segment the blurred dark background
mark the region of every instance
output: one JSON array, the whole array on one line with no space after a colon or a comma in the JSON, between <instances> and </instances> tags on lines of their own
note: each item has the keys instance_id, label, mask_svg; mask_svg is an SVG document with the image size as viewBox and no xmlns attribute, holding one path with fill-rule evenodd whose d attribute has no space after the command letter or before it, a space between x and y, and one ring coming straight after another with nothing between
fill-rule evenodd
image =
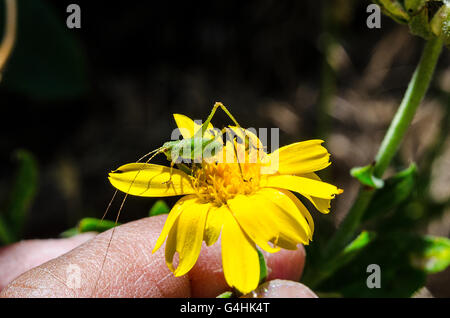
<instances>
[{"instance_id":1,"label":"blurred dark background","mask_svg":"<svg viewBox=\"0 0 450 318\"><path fill-rule=\"evenodd\" d=\"M87 216L101 217L113 192L106 173L122 164L133 161L168 140L175 125L171 114L182 113L196 119L206 119L214 102L223 101L244 127L280 127L282 144L314 138L324 138L334 164L323 175L328 181L346 190L334 203L328 216L336 225L351 205L358 185L349 175L349 168L371 162L398 105L420 55L424 41L409 34L407 26L400 26L383 15L381 29L369 29L366 25L368 1L228 1L164 2L134 1L122 2L77 0L81 10L81 29L68 29L66 7L73 1L23 0L19 2L19 19L17 43L0 83L1 123L0 130L0 199L7 200L8 190L14 178L17 164L14 155L18 149L26 149L37 160L39 176L36 195L30 208L23 238L55 237ZM433 143L439 140L444 144L433 167L430 195L440 202L450 198L450 178L447 166L450 162L450 144L448 136L441 136L441 125L449 103L450 81L449 54L446 50L441 58L436 77L395 162L396 167L406 167L414 160L419 166ZM144 217L156 199L129 197L121 217L122 222ZM449 209L437 222L427 223L422 232L448 237L450 229ZM225 115L218 113L213 122L218 126L229 124ZM448 288L431 286L436 295L450 295ZM114 220L116 212L114 208L107 217ZM322 219L316 211L313 218ZM171 206L175 198L166 200Z\"/></svg>"}]
</instances>

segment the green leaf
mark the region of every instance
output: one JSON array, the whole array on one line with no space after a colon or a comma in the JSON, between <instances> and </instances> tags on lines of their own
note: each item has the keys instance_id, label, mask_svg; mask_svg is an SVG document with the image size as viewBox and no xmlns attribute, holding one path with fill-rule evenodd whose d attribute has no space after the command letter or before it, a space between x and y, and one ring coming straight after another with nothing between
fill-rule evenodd
<instances>
[{"instance_id":1,"label":"green leaf","mask_svg":"<svg viewBox=\"0 0 450 318\"><path fill-rule=\"evenodd\" d=\"M11 91L41 100L53 100L75 98L86 93L88 88L86 58L80 43L76 37L76 31L68 29L65 24L64 15L58 14L48 1L36 0L18 0L18 26L16 44L2 78L2 86ZM0 12L0 17L4 17L4 12ZM4 24L0 23L0 30Z\"/></svg>"},{"instance_id":2,"label":"green leaf","mask_svg":"<svg viewBox=\"0 0 450 318\"><path fill-rule=\"evenodd\" d=\"M424 9L413 15L411 17L409 24L410 32L415 35L417 35L427 40L434 36L431 31L431 28L429 23L428 10L429 9L425 8Z\"/></svg>"},{"instance_id":3,"label":"green leaf","mask_svg":"<svg viewBox=\"0 0 450 318\"><path fill-rule=\"evenodd\" d=\"M328 293L322 292L315 292L319 298L341 298L343 297L342 294L338 293L334 293L332 292Z\"/></svg>"},{"instance_id":4,"label":"green leaf","mask_svg":"<svg viewBox=\"0 0 450 318\"><path fill-rule=\"evenodd\" d=\"M266 262L264 256L260 250L258 249L257 249L259 260L260 267L260 271L259 284L263 283L267 279L267 275L268 275Z\"/></svg>"},{"instance_id":5,"label":"green leaf","mask_svg":"<svg viewBox=\"0 0 450 318\"><path fill-rule=\"evenodd\" d=\"M331 276L341 268L350 262L375 239L376 235L372 232L363 231L336 256L331 259L326 261L321 264L316 264L316 268L310 269L306 271L304 276L302 280L305 284L314 288L317 282L325 279Z\"/></svg>"},{"instance_id":6,"label":"green leaf","mask_svg":"<svg viewBox=\"0 0 450 318\"><path fill-rule=\"evenodd\" d=\"M18 161L18 166L13 184L12 184L8 202L5 211L5 222L8 224L9 230L14 237L14 240L19 240L23 230L29 209L35 197L37 189L38 170L36 161L31 153L25 150L16 150L13 157Z\"/></svg>"},{"instance_id":7,"label":"green leaf","mask_svg":"<svg viewBox=\"0 0 450 318\"><path fill-rule=\"evenodd\" d=\"M369 166L360 167L356 167L351 169L350 174L354 177L359 180L362 185L368 186L372 188L379 189L383 187L384 186L384 182L383 180L378 178L373 175L374 170L374 166L372 165L367 165Z\"/></svg>"},{"instance_id":8,"label":"green leaf","mask_svg":"<svg viewBox=\"0 0 450 318\"><path fill-rule=\"evenodd\" d=\"M429 274L436 273L440 272L446 269L450 264L450 239L443 237L437 237L427 236L422 238L423 244L417 252L413 252L411 256L411 262L413 266L422 270Z\"/></svg>"},{"instance_id":9,"label":"green leaf","mask_svg":"<svg viewBox=\"0 0 450 318\"><path fill-rule=\"evenodd\" d=\"M233 292L229 291L227 291L217 296L216 298L232 298L233 296Z\"/></svg>"},{"instance_id":10,"label":"green leaf","mask_svg":"<svg viewBox=\"0 0 450 318\"><path fill-rule=\"evenodd\" d=\"M0 214L0 244L2 245L6 245L14 242L15 241L15 237L14 236L10 231L8 226L4 219L3 219Z\"/></svg>"},{"instance_id":11,"label":"green leaf","mask_svg":"<svg viewBox=\"0 0 450 318\"><path fill-rule=\"evenodd\" d=\"M381 7L383 13L400 23L404 23L404 24L408 23L409 19L409 15L408 14L404 9L403 5L397 0L374 0L373 2Z\"/></svg>"},{"instance_id":12,"label":"green leaf","mask_svg":"<svg viewBox=\"0 0 450 318\"><path fill-rule=\"evenodd\" d=\"M162 214L166 214L170 212L170 208L169 207L165 202L164 200L157 200L152 207L149 212L149 216L154 216Z\"/></svg>"},{"instance_id":13,"label":"green leaf","mask_svg":"<svg viewBox=\"0 0 450 318\"><path fill-rule=\"evenodd\" d=\"M374 232L363 231L349 244L344 248L342 252L333 259L327 267L334 272L337 269L350 262L354 258L370 243L373 241L376 236Z\"/></svg>"},{"instance_id":14,"label":"green leaf","mask_svg":"<svg viewBox=\"0 0 450 318\"><path fill-rule=\"evenodd\" d=\"M118 223L108 220L104 220L93 218L84 218L79 222L78 229L79 233L90 232L92 231L96 232L100 232L100 233L108 230L116 226L120 225L120 223Z\"/></svg>"},{"instance_id":15,"label":"green leaf","mask_svg":"<svg viewBox=\"0 0 450 318\"><path fill-rule=\"evenodd\" d=\"M352 255L359 251L363 248L367 246L370 242L372 242L375 237L375 233L371 232L363 231L358 235L356 239L346 246L341 255L345 256L347 258Z\"/></svg>"},{"instance_id":16,"label":"green leaf","mask_svg":"<svg viewBox=\"0 0 450 318\"><path fill-rule=\"evenodd\" d=\"M450 240L446 238L425 236L421 236L405 232L393 232L380 235L356 257L327 279L323 281L316 289L320 292L331 293L339 293L346 297L409 297L425 285L427 274L434 273L444 270L450 265ZM369 289L365 283L370 273L366 272L367 266L371 264L376 264L380 266L381 272L381 288Z\"/></svg>"},{"instance_id":17,"label":"green leaf","mask_svg":"<svg viewBox=\"0 0 450 318\"><path fill-rule=\"evenodd\" d=\"M353 259L365 248L374 240L376 236L374 232L363 231L349 244L344 248L342 252L333 259L327 266L331 272L330 274L335 272L338 269L349 263Z\"/></svg>"},{"instance_id":18,"label":"green leaf","mask_svg":"<svg viewBox=\"0 0 450 318\"><path fill-rule=\"evenodd\" d=\"M77 235L80 234L78 227L73 227L75 228L71 228L59 234L59 237L64 238L69 238Z\"/></svg>"},{"instance_id":19,"label":"green leaf","mask_svg":"<svg viewBox=\"0 0 450 318\"><path fill-rule=\"evenodd\" d=\"M428 0L404 0L404 6L409 15L413 15L420 11L421 10L426 6L426 2L430 1Z\"/></svg>"},{"instance_id":20,"label":"green leaf","mask_svg":"<svg viewBox=\"0 0 450 318\"><path fill-rule=\"evenodd\" d=\"M84 218L79 222L77 227L71 228L61 233L59 237L67 238L72 237L81 233L90 232L98 232L100 233L108 230L116 226L120 225L120 223L116 223L112 221L108 220L103 220L95 218Z\"/></svg>"},{"instance_id":21,"label":"green leaf","mask_svg":"<svg viewBox=\"0 0 450 318\"><path fill-rule=\"evenodd\" d=\"M417 181L417 168L415 164L411 164L408 168L398 173L385 181L384 187L376 192L363 217L363 222L372 219L384 214L406 200L411 194Z\"/></svg>"},{"instance_id":22,"label":"green leaf","mask_svg":"<svg viewBox=\"0 0 450 318\"><path fill-rule=\"evenodd\" d=\"M437 36L441 36L443 38L446 45L450 45L450 3L445 3L436 13L432 19L430 23L431 29L433 33Z\"/></svg>"}]
</instances>

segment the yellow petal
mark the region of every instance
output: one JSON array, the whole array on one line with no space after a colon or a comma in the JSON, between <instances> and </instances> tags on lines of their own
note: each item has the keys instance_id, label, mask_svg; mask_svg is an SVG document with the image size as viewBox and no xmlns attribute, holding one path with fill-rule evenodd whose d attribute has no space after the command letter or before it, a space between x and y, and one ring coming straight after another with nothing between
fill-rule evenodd
<instances>
[{"instance_id":1,"label":"yellow petal","mask_svg":"<svg viewBox=\"0 0 450 318\"><path fill-rule=\"evenodd\" d=\"M229 213L228 207L224 206L219 207L211 207L208 213L204 234L204 240L208 246L214 244L218 239L220 235L223 224L224 213Z\"/></svg>"},{"instance_id":2,"label":"yellow petal","mask_svg":"<svg viewBox=\"0 0 450 318\"><path fill-rule=\"evenodd\" d=\"M281 174L304 174L320 170L326 168L331 164L329 161L330 156L327 149L320 145L324 142L321 140L308 140L310 141L298 142L282 147L270 154L270 161L278 160L278 172Z\"/></svg>"},{"instance_id":3,"label":"yellow petal","mask_svg":"<svg viewBox=\"0 0 450 318\"><path fill-rule=\"evenodd\" d=\"M177 125L184 139L188 139L194 137L195 133L202 127L198 124L188 117L184 115L180 114L173 114L174 118ZM205 133L203 137L208 138L213 138L215 134L210 130L214 131L214 127L210 122Z\"/></svg>"},{"instance_id":4,"label":"yellow petal","mask_svg":"<svg viewBox=\"0 0 450 318\"><path fill-rule=\"evenodd\" d=\"M109 174L109 179L112 185L119 190L132 195L148 197L154 197L173 196L186 194L190 194L195 192L192 187L190 177L180 170L173 168L172 170L168 167L153 164L137 163L130 163L122 166Z\"/></svg>"},{"instance_id":5,"label":"yellow petal","mask_svg":"<svg viewBox=\"0 0 450 318\"><path fill-rule=\"evenodd\" d=\"M272 225L277 228L281 235L282 233L284 238L294 242L308 244L310 239L312 239L312 233L307 220L304 215L305 211L309 214L306 208L302 212L296 203L280 189L271 189L268 188L259 190L258 194L269 200L276 205L279 209L273 209L272 213L276 215L277 224ZM280 245L276 242L277 245Z\"/></svg>"},{"instance_id":6,"label":"yellow petal","mask_svg":"<svg viewBox=\"0 0 450 318\"><path fill-rule=\"evenodd\" d=\"M265 202L259 197L253 196L239 195L228 201L227 204L241 227L254 242L263 249L271 253L279 251L279 247L273 247L267 243L277 241L279 230L274 226L275 220L272 211L272 206L266 202Z\"/></svg>"},{"instance_id":7,"label":"yellow petal","mask_svg":"<svg viewBox=\"0 0 450 318\"><path fill-rule=\"evenodd\" d=\"M330 212L331 203L331 199L323 199L307 195L304 195L315 207L319 212L326 214ZM319 181L321 181L321 179L314 173L308 173L310 174L300 175L304 177L305 177Z\"/></svg>"},{"instance_id":8,"label":"yellow petal","mask_svg":"<svg viewBox=\"0 0 450 318\"><path fill-rule=\"evenodd\" d=\"M169 232L178 218L180 214L186 207L195 203L197 199L197 195L187 195L178 200L169 213L161 233L156 243L152 253L159 249L164 242Z\"/></svg>"},{"instance_id":9,"label":"yellow petal","mask_svg":"<svg viewBox=\"0 0 450 318\"><path fill-rule=\"evenodd\" d=\"M331 204L331 200L329 199L325 199L304 195L314 206L318 211L324 214L328 214L330 211Z\"/></svg>"},{"instance_id":10,"label":"yellow petal","mask_svg":"<svg viewBox=\"0 0 450 318\"><path fill-rule=\"evenodd\" d=\"M258 163L263 161L267 156L264 145L259 139L255 133L248 129L244 129L239 127L233 126L229 126L228 130L232 130L227 138L226 149L230 152L226 162L233 162L246 163ZM235 153L239 154L237 160L235 158ZM232 143L230 139L231 138L236 142ZM234 136L239 137L235 140ZM232 158L232 160L228 159Z\"/></svg>"},{"instance_id":11,"label":"yellow petal","mask_svg":"<svg viewBox=\"0 0 450 318\"><path fill-rule=\"evenodd\" d=\"M276 244L276 245L288 250L297 250L299 242L298 242L287 236L282 233L281 233Z\"/></svg>"},{"instance_id":12,"label":"yellow petal","mask_svg":"<svg viewBox=\"0 0 450 318\"><path fill-rule=\"evenodd\" d=\"M318 198L327 199L333 199L335 195L344 192L333 185L320 181L315 180L308 178L296 176L286 175L273 175L262 179L262 186L266 187L270 187L286 189L295 192L305 195L313 196Z\"/></svg>"},{"instance_id":13,"label":"yellow petal","mask_svg":"<svg viewBox=\"0 0 450 318\"><path fill-rule=\"evenodd\" d=\"M231 213L225 213L223 220L224 222L221 241L222 247L222 261L225 278L228 285L235 288L244 294L248 293L255 289L258 285L260 272L258 255L255 245L242 230L241 228Z\"/></svg>"},{"instance_id":14,"label":"yellow petal","mask_svg":"<svg viewBox=\"0 0 450 318\"><path fill-rule=\"evenodd\" d=\"M181 276L186 274L195 264L198 258L200 252L203 239L203 235L207 214L211 204L204 204L197 201L185 206L169 232L166 247L166 262L168 267L173 270L176 277ZM173 256L177 251L179 255L179 262L177 267L174 271L173 265Z\"/></svg>"},{"instance_id":15,"label":"yellow petal","mask_svg":"<svg viewBox=\"0 0 450 318\"><path fill-rule=\"evenodd\" d=\"M311 237L313 236L314 232L314 222L312 217L308 210L298 198L291 192L287 190L283 189L277 189L280 191L284 193L287 197L291 199L292 202L296 205L298 209L306 219L308 222L311 232Z\"/></svg>"},{"instance_id":16,"label":"yellow petal","mask_svg":"<svg viewBox=\"0 0 450 318\"><path fill-rule=\"evenodd\" d=\"M234 126L229 126L229 128L238 138L239 136L240 143L244 142L247 149L252 147L258 149L264 150L264 145L253 131L249 129L245 129L240 127Z\"/></svg>"}]
</instances>

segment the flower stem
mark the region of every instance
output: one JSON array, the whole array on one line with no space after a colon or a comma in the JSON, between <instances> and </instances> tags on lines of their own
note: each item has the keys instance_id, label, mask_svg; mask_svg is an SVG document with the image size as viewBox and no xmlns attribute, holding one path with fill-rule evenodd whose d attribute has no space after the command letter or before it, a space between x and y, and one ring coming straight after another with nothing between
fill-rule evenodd
<instances>
[{"instance_id":1,"label":"flower stem","mask_svg":"<svg viewBox=\"0 0 450 318\"><path fill-rule=\"evenodd\" d=\"M425 95L430 83L443 46L443 40L439 38L428 40L423 50L422 56L409 84L403 99L398 110L393 119L376 156L374 166L374 177L381 178L389 165L399 147L404 136L413 119L415 113L418 107ZM360 223L361 219L371 200L375 192L373 188L362 186L352 207L328 245L324 255L329 257L340 251L353 237Z\"/></svg>"}]
</instances>

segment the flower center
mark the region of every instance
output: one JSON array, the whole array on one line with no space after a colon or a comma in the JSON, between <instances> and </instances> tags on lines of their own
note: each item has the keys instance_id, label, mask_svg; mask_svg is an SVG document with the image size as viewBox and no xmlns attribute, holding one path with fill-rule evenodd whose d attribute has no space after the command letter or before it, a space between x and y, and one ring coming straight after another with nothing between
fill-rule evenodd
<instances>
[{"instance_id":1,"label":"flower center","mask_svg":"<svg viewBox=\"0 0 450 318\"><path fill-rule=\"evenodd\" d=\"M209 163L203 162L201 168L194 171L193 176L193 185L199 198L206 202L215 204L218 206L222 205L239 194L249 195L259 189L260 177L260 165L253 163L237 164L239 163Z\"/></svg>"}]
</instances>

